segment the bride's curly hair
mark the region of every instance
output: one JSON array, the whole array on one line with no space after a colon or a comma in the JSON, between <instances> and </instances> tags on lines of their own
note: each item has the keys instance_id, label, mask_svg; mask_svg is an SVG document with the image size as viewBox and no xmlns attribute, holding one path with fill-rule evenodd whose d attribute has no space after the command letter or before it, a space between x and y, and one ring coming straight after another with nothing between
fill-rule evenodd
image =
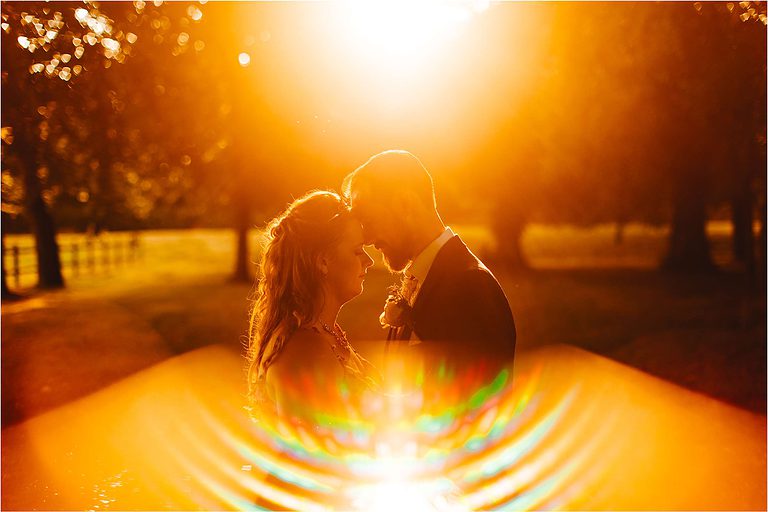
<instances>
[{"instance_id":1,"label":"bride's curly hair","mask_svg":"<svg viewBox=\"0 0 768 512\"><path fill-rule=\"evenodd\" d=\"M323 254L340 241L343 231L341 223L351 215L348 206L342 197L334 192L320 190L310 192L290 204L286 210L268 223L265 232L266 237L253 306L251 311L247 350L249 395L252 401L260 401L259 393L269 367L279 356L287 339L300 328L315 323L323 304L322 276L319 261Z\"/></svg>"}]
</instances>

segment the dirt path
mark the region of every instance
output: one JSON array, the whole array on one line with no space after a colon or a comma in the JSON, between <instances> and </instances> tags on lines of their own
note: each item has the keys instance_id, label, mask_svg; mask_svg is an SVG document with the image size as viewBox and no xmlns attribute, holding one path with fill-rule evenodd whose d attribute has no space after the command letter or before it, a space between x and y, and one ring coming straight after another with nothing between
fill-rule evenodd
<instances>
[{"instance_id":1,"label":"dirt path","mask_svg":"<svg viewBox=\"0 0 768 512\"><path fill-rule=\"evenodd\" d=\"M2 424L5 426L38 414L77 398L90 394L119 379L164 360L172 354L163 339L146 321L110 300L85 297L73 292L63 291L3 305L2 314L3 341L2 346Z\"/></svg>"}]
</instances>

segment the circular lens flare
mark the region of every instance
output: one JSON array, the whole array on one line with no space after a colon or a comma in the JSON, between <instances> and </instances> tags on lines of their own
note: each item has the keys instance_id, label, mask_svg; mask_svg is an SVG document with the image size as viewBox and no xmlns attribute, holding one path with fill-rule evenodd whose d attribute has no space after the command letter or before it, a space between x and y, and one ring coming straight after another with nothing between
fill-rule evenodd
<instances>
[{"instance_id":1,"label":"circular lens flare","mask_svg":"<svg viewBox=\"0 0 768 512\"><path fill-rule=\"evenodd\" d=\"M764 458L754 455L764 443L764 419L696 395L610 361L574 349L546 348L534 357L517 357L514 379L509 368L482 362L390 365L392 387L359 396L321 374L294 375L285 391L302 395L304 408L277 415L243 410L242 362L238 354L219 347L203 349L166 361L88 397L3 430L9 460L21 461L3 470L11 497L4 496L9 509L203 509L390 510L659 509L665 503L692 504L681 508L697 509L717 498L728 509L754 509L764 491L747 486L743 497L733 497L731 489L764 469ZM683 474L675 486L662 485ZM716 473L724 464L730 471Z\"/></svg>"}]
</instances>

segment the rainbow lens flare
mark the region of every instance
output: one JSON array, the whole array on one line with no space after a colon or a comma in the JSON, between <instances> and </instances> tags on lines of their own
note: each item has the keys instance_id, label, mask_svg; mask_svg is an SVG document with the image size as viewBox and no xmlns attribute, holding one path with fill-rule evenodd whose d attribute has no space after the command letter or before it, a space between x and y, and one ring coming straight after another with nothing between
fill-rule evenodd
<instances>
[{"instance_id":1,"label":"rainbow lens flare","mask_svg":"<svg viewBox=\"0 0 768 512\"><path fill-rule=\"evenodd\" d=\"M295 414L261 416L245 409L242 361L239 355L220 347L209 347L171 359L92 395L3 430L3 509L171 510L384 510L667 509L757 509L765 504L765 418L698 395L600 357L566 346L556 346L518 355L514 369L477 362L460 369L444 362L412 361L391 368L389 385L379 392L354 393L331 382L313 386L314 375L297 376L290 390L303 398Z\"/></svg>"}]
</instances>

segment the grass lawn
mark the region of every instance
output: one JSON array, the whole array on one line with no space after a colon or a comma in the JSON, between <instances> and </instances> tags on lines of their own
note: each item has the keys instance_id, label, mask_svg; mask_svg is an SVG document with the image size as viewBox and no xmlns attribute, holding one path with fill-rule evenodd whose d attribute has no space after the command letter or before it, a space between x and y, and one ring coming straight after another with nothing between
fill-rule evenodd
<instances>
[{"instance_id":1,"label":"grass lawn","mask_svg":"<svg viewBox=\"0 0 768 512\"><path fill-rule=\"evenodd\" d=\"M517 274L497 272L518 322L518 351L555 343L571 344L607 356L676 383L757 412L765 414L766 386L766 297L747 293L743 276L733 269L709 276L670 276L654 270L664 250L666 230L628 226L623 245L615 246L610 226L585 230L534 226L526 232L523 244L533 270ZM30 294L23 300L2 304L2 421L5 426L83 396L171 356L206 345L219 344L241 352L252 285L228 281L233 262L234 234L223 230L149 231L141 234L141 256L137 262L75 278L69 276L67 290ZM377 264L369 274L363 294L343 308L340 322L364 352L374 350L382 334L377 321L387 286L397 280ZM479 255L491 250L494 242L487 231L477 226L453 226ZM731 267L726 230L716 224L710 229L715 259L727 268ZM32 243L26 237L8 237L7 245ZM252 234L253 253L258 253L258 234ZM77 235L62 236L71 244Z\"/></svg>"}]
</instances>

